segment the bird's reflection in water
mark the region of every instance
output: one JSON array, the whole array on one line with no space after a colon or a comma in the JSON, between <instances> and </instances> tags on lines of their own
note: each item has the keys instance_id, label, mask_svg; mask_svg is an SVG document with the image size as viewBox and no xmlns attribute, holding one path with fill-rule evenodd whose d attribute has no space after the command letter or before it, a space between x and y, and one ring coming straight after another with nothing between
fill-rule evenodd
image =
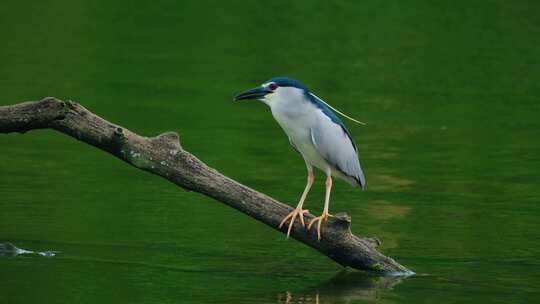
<instances>
[{"instance_id":1,"label":"bird's reflection in water","mask_svg":"<svg viewBox=\"0 0 540 304\"><path fill-rule=\"evenodd\" d=\"M331 279L317 286L304 291L296 292L286 291L277 295L277 303L283 304L302 303L312 303L316 304L323 303L351 303L355 301L373 301L378 299L379 292L383 290L390 290L405 279L405 277L381 277L359 272L341 272Z\"/></svg>"}]
</instances>

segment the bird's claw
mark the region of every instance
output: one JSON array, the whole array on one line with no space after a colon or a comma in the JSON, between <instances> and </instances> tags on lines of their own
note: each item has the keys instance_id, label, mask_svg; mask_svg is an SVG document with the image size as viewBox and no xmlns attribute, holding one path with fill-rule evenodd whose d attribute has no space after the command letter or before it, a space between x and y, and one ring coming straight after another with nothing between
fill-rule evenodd
<instances>
[{"instance_id":1,"label":"bird's claw","mask_svg":"<svg viewBox=\"0 0 540 304\"><path fill-rule=\"evenodd\" d=\"M325 212L323 212L323 213L321 216L313 218L308 224L308 228L306 229L310 230L312 225L316 222L318 222L317 227L317 237L320 242L321 236L321 225L323 221L327 221L327 220L330 215L329 213Z\"/></svg>"},{"instance_id":2,"label":"bird's claw","mask_svg":"<svg viewBox=\"0 0 540 304\"><path fill-rule=\"evenodd\" d=\"M287 232L287 238L288 238L292 229L292 227L297 216L301 219L300 220L302 227L305 227L304 216L305 213L309 213L309 210L305 210L300 208L296 208L284 218L279 225L280 230L284 224L290 219L290 220Z\"/></svg>"}]
</instances>

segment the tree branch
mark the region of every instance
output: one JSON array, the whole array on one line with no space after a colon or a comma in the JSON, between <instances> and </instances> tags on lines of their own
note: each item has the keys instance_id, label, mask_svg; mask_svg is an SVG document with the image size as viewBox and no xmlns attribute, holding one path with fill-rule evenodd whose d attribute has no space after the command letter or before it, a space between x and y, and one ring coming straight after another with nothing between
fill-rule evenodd
<instances>
[{"instance_id":1,"label":"tree branch","mask_svg":"<svg viewBox=\"0 0 540 304\"><path fill-rule=\"evenodd\" d=\"M141 136L103 119L89 111L79 104L71 101L64 101L49 97L41 100L0 107L0 133L25 132L30 130L48 128L56 130L107 152L135 167L160 176L188 190L199 192L226 204L278 230L279 222L293 209L288 206L231 179L211 168L181 147L177 133L169 132L150 138ZM357 237L350 232L351 218L345 214L337 214L325 223L322 239L318 242L315 230L308 231L296 223L290 236L308 245L331 258L341 265L368 271L387 274L412 274L412 272L392 259L383 255L376 250L378 242L373 239ZM309 221L315 216L307 214L305 218Z\"/></svg>"}]
</instances>

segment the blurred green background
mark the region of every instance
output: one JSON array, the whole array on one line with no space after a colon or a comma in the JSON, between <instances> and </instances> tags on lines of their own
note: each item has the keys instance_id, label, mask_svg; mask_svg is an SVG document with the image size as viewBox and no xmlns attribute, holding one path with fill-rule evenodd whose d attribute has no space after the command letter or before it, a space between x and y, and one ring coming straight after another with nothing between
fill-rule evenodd
<instances>
[{"instance_id":1,"label":"blurred green background","mask_svg":"<svg viewBox=\"0 0 540 304\"><path fill-rule=\"evenodd\" d=\"M62 251L55 257L20 256L0 259L0 293L4 303L364 303L528 303L540 298L540 205L540 2L536 1L8 1L3 1L0 10L0 106L50 96L76 100L98 115L144 135L153 136L167 130L178 131L184 147L215 168L245 184L294 206L305 184L305 163L290 147L287 139L262 103L232 103L232 95L275 76L296 77L331 104L370 125L366 127L348 125L359 146L368 187L363 193L343 182L335 182L331 213L345 211L352 215L354 234L381 237L383 251L420 274L408 279L375 278L352 272L345 272L331 260L236 211L196 193L188 193L158 177L137 170L96 149L49 130L0 136L0 239L26 249ZM321 212L323 204L323 179L320 173L306 204L313 213Z\"/></svg>"}]
</instances>

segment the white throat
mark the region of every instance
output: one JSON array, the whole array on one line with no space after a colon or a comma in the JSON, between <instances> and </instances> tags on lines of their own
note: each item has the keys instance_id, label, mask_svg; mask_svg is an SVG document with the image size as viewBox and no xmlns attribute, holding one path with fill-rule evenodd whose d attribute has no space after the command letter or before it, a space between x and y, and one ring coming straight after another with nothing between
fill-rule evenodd
<instances>
[{"instance_id":1,"label":"white throat","mask_svg":"<svg viewBox=\"0 0 540 304\"><path fill-rule=\"evenodd\" d=\"M279 87L272 93L266 95L262 101L266 104L272 109L285 107L290 108L294 108L293 105L303 103L305 98L304 91L300 89L293 87Z\"/></svg>"}]
</instances>

